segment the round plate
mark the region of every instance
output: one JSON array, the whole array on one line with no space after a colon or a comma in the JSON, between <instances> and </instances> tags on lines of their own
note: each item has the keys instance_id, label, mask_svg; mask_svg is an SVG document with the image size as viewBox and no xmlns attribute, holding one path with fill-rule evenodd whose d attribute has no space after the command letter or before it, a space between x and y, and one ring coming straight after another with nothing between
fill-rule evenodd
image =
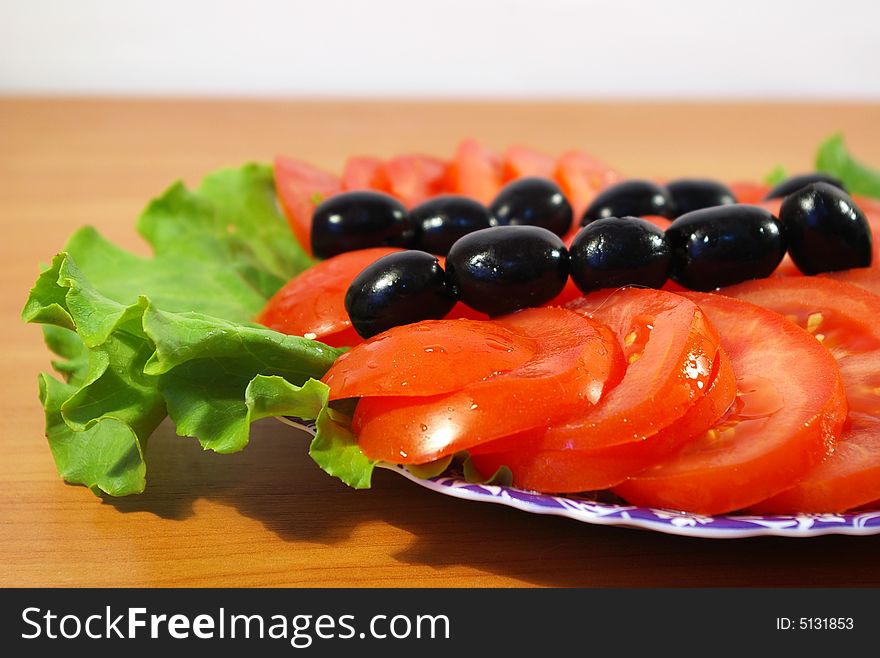
<instances>
[{"instance_id":1,"label":"round plate","mask_svg":"<svg viewBox=\"0 0 880 658\"><path fill-rule=\"evenodd\" d=\"M666 510L603 502L575 495L559 496L537 493L506 486L477 484L468 482L459 474L452 472L428 479L419 478L401 466L379 465L394 472L423 487L441 494L468 500L506 505L529 513L561 516L589 524L620 526L685 536L709 538L741 538L759 536L809 537L831 534L862 535L880 534L880 509L838 514L760 515L728 515L706 516ZM314 435L314 427L284 420Z\"/></svg>"}]
</instances>

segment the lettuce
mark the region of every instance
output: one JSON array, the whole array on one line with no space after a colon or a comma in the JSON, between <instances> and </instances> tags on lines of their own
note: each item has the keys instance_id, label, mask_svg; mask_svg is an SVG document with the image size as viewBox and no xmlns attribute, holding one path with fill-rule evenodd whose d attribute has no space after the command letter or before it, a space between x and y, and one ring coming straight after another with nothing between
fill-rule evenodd
<instances>
[{"instance_id":1,"label":"lettuce","mask_svg":"<svg viewBox=\"0 0 880 658\"><path fill-rule=\"evenodd\" d=\"M153 249L153 257L144 259L116 247L91 228L80 229L38 278L22 312L23 320L42 324L47 345L58 358L51 363L62 379L43 373L39 379L39 395L45 411L46 433L58 472L66 480L116 497L144 491L148 472L148 436L169 416L179 435L196 437L204 448L224 453L240 450L248 444L250 423L268 416L293 416L315 421L317 431L309 451L320 467L355 487L368 487L374 464L362 454L348 428L350 419L328 405L328 387L318 381L342 351L301 337L283 335L252 323L251 319L281 285L312 262L292 236L276 206L270 168L257 164L210 174L196 192L177 183L146 207L137 228Z\"/></svg>"},{"instance_id":2,"label":"lettuce","mask_svg":"<svg viewBox=\"0 0 880 658\"><path fill-rule=\"evenodd\" d=\"M819 146L816 157L816 170L836 176L841 180L851 194L880 198L880 170L872 169L853 158L848 151L845 144L843 135L838 133L828 138Z\"/></svg>"}]
</instances>

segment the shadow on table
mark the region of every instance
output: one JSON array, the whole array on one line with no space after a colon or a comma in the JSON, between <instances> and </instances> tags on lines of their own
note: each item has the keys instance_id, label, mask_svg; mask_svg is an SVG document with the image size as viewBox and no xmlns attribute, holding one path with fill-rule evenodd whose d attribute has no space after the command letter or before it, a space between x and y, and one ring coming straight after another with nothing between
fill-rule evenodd
<instances>
[{"instance_id":1,"label":"shadow on table","mask_svg":"<svg viewBox=\"0 0 880 658\"><path fill-rule=\"evenodd\" d=\"M122 512L146 512L177 521L193 515L193 503L202 497L233 507L243 515L259 521L283 539L333 544L346 540L359 525L379 520L414 534L416 541L394 556L403 563L444 567L463 565L537 585L601 587L716 586L880 586L876 555L880 537L825 536L807 539L759 538L728 540L691 539L644 531L588 525L563 518L538 516L500 506L453 499L421 488L390 472L376 471L372 490L354 491L320 471L306 455L307 436L291 435L290 429L270 421L255 428L251 445L244 452L224 456L202 451L195 440L176 437L169 425L163 425L149 443L148 490L140 496L104 500Z\"/></svg>"}]
</instances>

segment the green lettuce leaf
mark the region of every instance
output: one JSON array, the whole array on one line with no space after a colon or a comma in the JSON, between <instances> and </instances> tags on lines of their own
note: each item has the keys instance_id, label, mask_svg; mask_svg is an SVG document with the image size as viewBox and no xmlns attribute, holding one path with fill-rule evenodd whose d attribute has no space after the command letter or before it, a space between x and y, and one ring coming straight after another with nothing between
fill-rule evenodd
<instances>
[{"instance_id":1,"label":"green lettuce leaf","mask_svg":"<svg viewBox=\"0 0 880 658\"><path fill-rule=\"evenodd\" d=\"M309 452L321 467L355 487L369 486L373 464L360 451L350 431L350 418L327 405L328 388L318 380L342 351L315 341L281 334L250 322L278 287L313 263L293 236L277 206L270 166L254 164L210 173L197 190L176 183L150 203L139 219L138 230L155 252L146 259L112 245L91 227L80 229L38 278L22 311L24 321L42 324L47 347L58 357L51 362L63 381L43 373L38 386L46 417L46 435L59 472L65 480L116 496L143 491L147 475L147 439L165 417L170 416L179 435L196 437L204 448L229 453L247 446L250 423L267 416L292 416L315 421L317 431Z\"/></svg>"},{"instance_id":2,"label":"green lettuce leaf","mask_svg":"<svg viewBox=\"0 0 880 658\"><path fill-rule=\"evenodd\" d=\"M764 177L764 181L767 185L774 186L782 182L787 178L787 174L785 168L780 165L775 167Z\"/></svg>"},{"instance_id":3,"label":"green lettuce leaf","mask_svg":"<svg viewBox=\"0 0 880 658\"><path fill-rule=\"evenodd\" d=\"M852 194L880 198L880 170L873 169L854 159L847 150L843 135L838 133L830 137L820 145L816 157L816 170L838 177Z\"/></svg>"}]
</instances>

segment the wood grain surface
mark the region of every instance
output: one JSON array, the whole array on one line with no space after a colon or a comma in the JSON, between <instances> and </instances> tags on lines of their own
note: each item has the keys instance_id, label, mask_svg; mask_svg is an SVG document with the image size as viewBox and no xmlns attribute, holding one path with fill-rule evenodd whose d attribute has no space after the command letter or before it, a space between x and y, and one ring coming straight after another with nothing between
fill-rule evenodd
<instances>
[{"instance_id":1,"label":"wood grain surface","mask_svg":"<svg viewBox=\"0 0 880 658\"><path fill-rule=\"evenodd\" d=\"M321 472L306 455L306 440L273 420L259 422L246 451L228 456L202 452L194 440L179 438L163 423L148 445L148 490L143 496L99 500L85 488L65 485L58 478L45 440L36 384L37 373L50 365L38 327L22 325L18 314L39 269L80 225L93 224L112 240L139 253L147 253L132 225L146 202L177 178L193 184L213 168L289 154L338 171L349 153L388 155L409 150L448 156L462 136L476 136L495 148L522 142L554 153L573 146L589 150L632 176L704 175L726 179L756 179L778 164L792 172L809 171L816 143L834 130L843 130L858 157L880 164L880 105L411 103L187 101L8 99L0 101L0 217L2 221L2 359L0 363L0 586L615 586L880 586L880 537L763 538L730 540L689 539L627 529L599 527L436 495L387 472L378 472L372 490L353 491Z\"/></svg>"}]
</instances>

